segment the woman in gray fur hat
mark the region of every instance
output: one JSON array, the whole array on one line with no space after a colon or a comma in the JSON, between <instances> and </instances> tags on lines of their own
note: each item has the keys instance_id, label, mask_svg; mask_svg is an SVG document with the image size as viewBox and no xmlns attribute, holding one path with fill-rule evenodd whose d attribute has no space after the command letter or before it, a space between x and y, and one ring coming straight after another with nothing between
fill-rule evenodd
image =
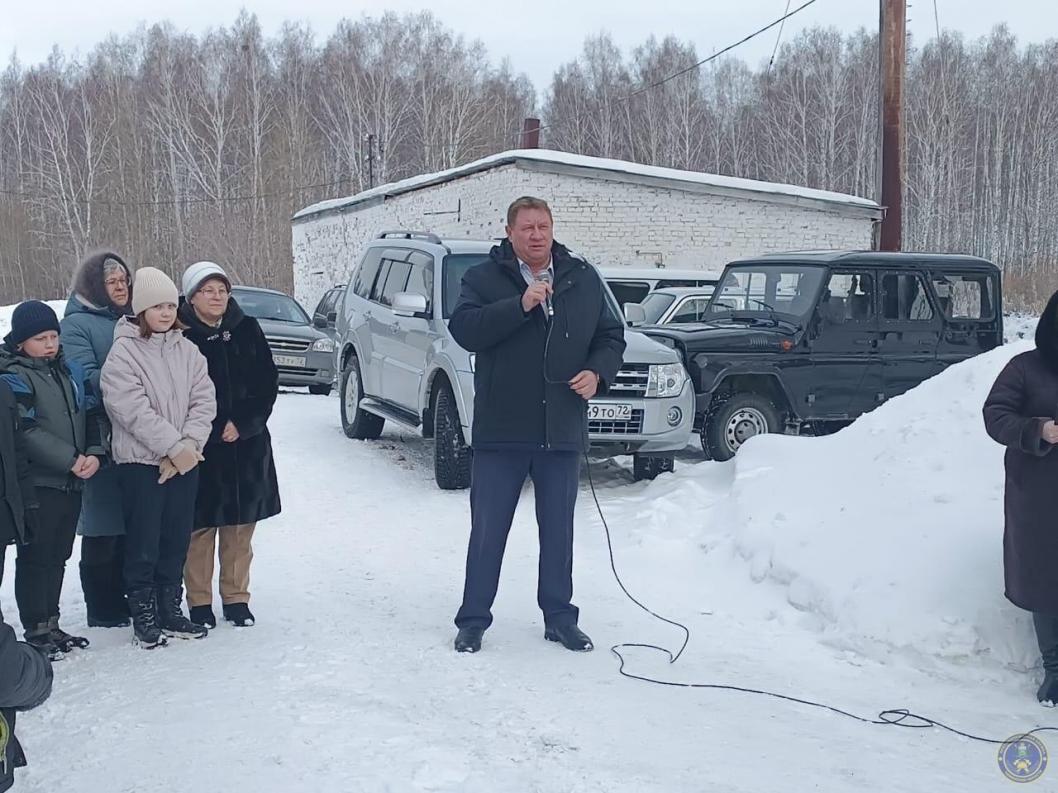
<instances>
[{"instance_id":1,"label":"woman in gray fur hat","mask_svg":"<svg viewBox=\"0 0 1058 793\"><path fill-rule=\"evenodd\" d=\"M89 482L84 492L81 517L78 529L82 536L80 574L87 610L87 624L92 627L122 627L130 624L122 573L125 531L120 490L114 466L106 466ZM117 253L103 251L88 256L77 269L72 290L61 325L61 341L67 358L82 367L94 393L99 394L100 371L113 343L115 326L119 318L131 313L131 270ZM105 421L105 414L100 410L100 418Z\"/></svg>"}]
</instances>

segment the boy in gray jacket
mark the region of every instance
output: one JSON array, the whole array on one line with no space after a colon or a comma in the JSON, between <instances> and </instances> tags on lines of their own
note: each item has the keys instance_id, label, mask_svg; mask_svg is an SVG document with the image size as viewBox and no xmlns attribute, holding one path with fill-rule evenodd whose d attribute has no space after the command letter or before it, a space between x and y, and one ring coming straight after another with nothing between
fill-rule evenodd
<instances>
[{"instance_id":1,"label":"boy in gray jacket","mask_svg":"<svg viewBox=\"0 0 1058 793\"><path fill-rule=\"evenodd\" d=\"M80 366L66 361L59 340L60 323L53 309L39 301L25 301L13 312L11 329L0 352L0 377L12 391L18 405L31 479L38 493L37 535L19 547L16 568L15 592L26 640L56 661L73 649L88 647L88 639L68 634L59 627L59 602L66 562L70 558L80 511L83 484L99 470L104 452L95 415L89 415L98 408L98 399L88 388Z\"/></svg>"}]
</instances>

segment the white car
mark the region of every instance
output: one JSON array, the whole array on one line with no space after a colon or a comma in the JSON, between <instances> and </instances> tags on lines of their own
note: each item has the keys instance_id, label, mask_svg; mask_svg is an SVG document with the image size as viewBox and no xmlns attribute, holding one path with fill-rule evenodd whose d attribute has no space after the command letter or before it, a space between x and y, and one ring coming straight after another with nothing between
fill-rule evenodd
<instances>
[{"instance_id":1,"label":"white car","mask_svg":"<svg viewBox=\"0 0 1058 793\"><path fill-rule=\"evenodd\" d=\"M627 303L624 307L625 318L634 326L646 325L692 324L701 322L713 291L713 286L705 287L676 287L657 289L648 294L639 304Z\"/></svg>"}]
</instances>

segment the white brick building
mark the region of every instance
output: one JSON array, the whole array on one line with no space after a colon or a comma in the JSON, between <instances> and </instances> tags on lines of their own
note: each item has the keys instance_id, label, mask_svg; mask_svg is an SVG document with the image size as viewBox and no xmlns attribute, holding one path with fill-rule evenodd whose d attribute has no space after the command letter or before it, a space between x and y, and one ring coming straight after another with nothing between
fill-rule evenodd
<instances>
[{"instance_id":1,"label":"white brick building","mask_svg":"<svg viewBox=\"0 0 1058 793\"><path fill-rule=\"evenodd\" d=\"M445 172L408 179L345 198L321 202L299 211L292 220L295 295L310 311L328 287L346 282L365 242L387 229L417 229L447 236L487 239L504 236L506 207L521 194L542 197L552 206L556 239L600 266L623 265L718 269L732 259L771 251L871 247L874 224L883 214L876 202L854 196L791 186L533 149L504 152Z\"/></svg>"}]
</instances>

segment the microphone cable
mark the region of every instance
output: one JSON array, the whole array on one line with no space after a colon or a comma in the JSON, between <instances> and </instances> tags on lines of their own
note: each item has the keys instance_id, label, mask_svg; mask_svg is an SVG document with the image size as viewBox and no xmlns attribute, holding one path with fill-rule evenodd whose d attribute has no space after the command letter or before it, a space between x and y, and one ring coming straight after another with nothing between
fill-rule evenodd
<instances>
[{"instance_id":1,"label":"microphone cable","mask_svg":"<svg viewBox=\"0 0 1058 793\"><path fill-rule=\"evenodd\" d=\"M684 636L679 648L674 654L669 648L643 642L625 642L612 645L609 651L619 660L618 673L625 678L653 685L698 690L708 689L735 692L771 698L826 711L864 724L919 729L936 728L972 741L1001 746L1012 744L1025 737L1044 732L1058 732L1058 727L1040 726L1004 739L997 739L965 732L933 718L916 713L907 708L891 708L880 711L875 718L858 715L829 704L781 693L730 684L703 682L682 682L633 673L626 668L627 660L622 652L631 649L651 650L666 655L668 665L675 664L683 654L690 642L691 632L685 624L661 615L644 604L631 593L623 582L616 565L611 531L596 490L588 449L590 440L587 421L585 421L583 454L589 486L597 513L604 529L611 572L621 591L629 601L655 619L679 629ZM545 383L569 386L569 381L552 380L548 373L549 350L554 323L553 319L548 321L543 354L543 374Z\"/></svg>"}]
</instances>

